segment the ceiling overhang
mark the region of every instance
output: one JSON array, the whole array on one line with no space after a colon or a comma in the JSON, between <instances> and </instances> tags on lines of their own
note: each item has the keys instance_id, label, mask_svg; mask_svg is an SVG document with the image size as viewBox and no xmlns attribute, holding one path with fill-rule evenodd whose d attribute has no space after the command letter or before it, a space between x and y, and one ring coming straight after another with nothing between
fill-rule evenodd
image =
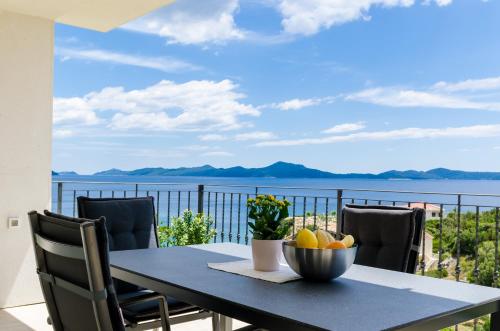
<instances>
[{"instance_id":1,"label":"ceiling overhang","mask_svg":"<svg viewBox=\"0 0 500 331\"><path fill-rule=\"evenodd\" d=\"M171 3L176 0L0 0L0 9L11 12L53 20L53 21L78 27L90 29L105 32L122 25L129 21L144 15L154 10Z\"/></svg>"}]
</instances>

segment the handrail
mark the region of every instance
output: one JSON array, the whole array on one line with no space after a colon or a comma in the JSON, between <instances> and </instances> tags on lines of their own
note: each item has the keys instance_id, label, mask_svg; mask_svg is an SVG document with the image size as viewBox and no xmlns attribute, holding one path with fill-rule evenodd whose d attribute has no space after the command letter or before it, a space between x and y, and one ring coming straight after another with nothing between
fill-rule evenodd
<instances>
[{"instance_id":1,"label":"handrail","mask_svg":"<svg viewBox=\"0 0 500 331\"><path fill-rule=\"evenodd\" d=\"M500 198L500 194L480 193L454 192L439 192L433 191L429 192L402 190L387 190L365 189L357 189L341 187L322 188L322 187L315 188L309 187L280 186L264 185L260 186L248 185L240 185L230 184L226 185L222 184L201 184L207 187L223 187L232 188L271 189L294 190L304 190L327 191L335 191L340 190L344 191L357 192L388 193L411 194L433 195L450 196L459 196L457 195L472 197L487 197ZM63 181L55 180L51 183L56 184L60 183L65 184L71 183L72 184L88 184L111 185L120 185L163 186L175 185L180 186L187 185L198 186L198 183L189 183L153 182L110 182L88 181Z\"/></svg>"}]
</instances>

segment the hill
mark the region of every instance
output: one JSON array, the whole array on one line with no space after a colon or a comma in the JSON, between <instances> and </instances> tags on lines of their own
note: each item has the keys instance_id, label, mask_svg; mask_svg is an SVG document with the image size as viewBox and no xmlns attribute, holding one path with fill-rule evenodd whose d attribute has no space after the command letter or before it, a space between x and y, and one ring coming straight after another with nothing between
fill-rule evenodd
<instances>
[{"instance_id":1,"label":"hill","mask_svg":"<svg viewBox=\"0 0 500 331\"><path fill-rule=\"evenodd\" d=\"M119 175L136 176L191 176L214 177L262 177L285 178L348 178L371 179L409 179L413 180L436 179L477 180L500 180L500 172L471 172L441 168L432 169L427 171L406 170L406 171L391 170L377 174L357 173L338 174L305 167L303 165L284 162L280 161L265 167L257 168L247 168L239 166L227 168L217 168L207 165L196 167L166 168L159 167L153 168L144 168L128 171L117 169L112 169L95 173L96 176L115 176Z\"/></svg>"}]
</instances>

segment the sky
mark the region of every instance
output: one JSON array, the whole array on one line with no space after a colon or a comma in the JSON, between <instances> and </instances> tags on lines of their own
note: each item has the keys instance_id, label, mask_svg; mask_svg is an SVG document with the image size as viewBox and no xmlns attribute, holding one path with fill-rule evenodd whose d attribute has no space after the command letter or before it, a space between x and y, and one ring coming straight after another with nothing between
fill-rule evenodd
<instances>
[{"instance_id":1,"label":"sky","mask_svg":"<svg viewBox=\"0 0 500 331\"><path fill-rule=\"evenodd\" d=\"M57 171L76 171L84 175L111 168L128 170L145 167L174 167L203 165L260 167L279 161L298 163L314 168L340 173L414 169L423 170L439 167L466 170L500 171L500 1L466 0L179 0L107 33L103 33L57 24L55 37L53 167Z\"/></svg>"}]
</instances>

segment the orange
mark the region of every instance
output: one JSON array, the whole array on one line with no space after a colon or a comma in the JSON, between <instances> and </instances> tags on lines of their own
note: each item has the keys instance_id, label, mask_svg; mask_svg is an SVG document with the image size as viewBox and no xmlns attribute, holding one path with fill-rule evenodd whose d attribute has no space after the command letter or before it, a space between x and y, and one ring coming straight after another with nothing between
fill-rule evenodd
<instances>
[{"instance_id":1,"label":"orange","mask_svg":"<svg viewBox=\"0 0 500 331\"><path fill-rule=\"evenodd\" d=\"M347 248L345 244L341 241L334 241L330 243L324 248L329 249L345 249Z\"/></svg>"}]
</instances>

